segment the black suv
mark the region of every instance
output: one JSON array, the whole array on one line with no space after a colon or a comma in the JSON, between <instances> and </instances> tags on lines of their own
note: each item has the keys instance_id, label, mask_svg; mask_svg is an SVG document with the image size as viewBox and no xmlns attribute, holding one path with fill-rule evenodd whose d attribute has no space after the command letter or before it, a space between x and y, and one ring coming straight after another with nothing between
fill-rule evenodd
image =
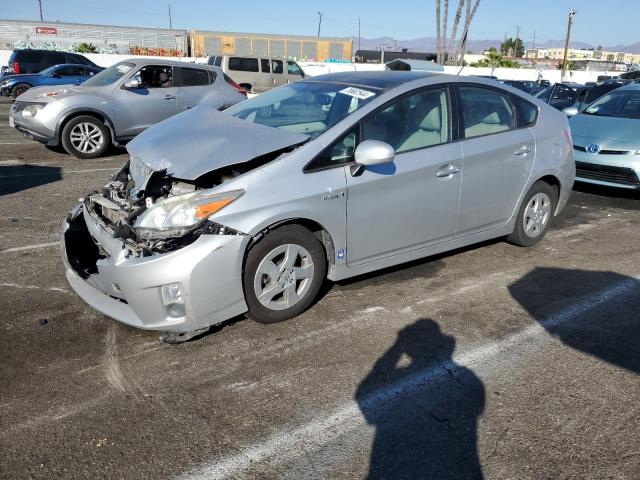
<instances>
[{"instance_id":1,"label":"black suv","mask_svg":"<svg viewBox=\"0 0 640 480\"><path fill-rule=\"evenodd\" d=\"M82 55L75 53L47 50L23 49L25 50L14 50L9 59L8 64L8 69L3 73L8 74L16 74L37 73L51 66L62 64L82 64L97 67L94 63Z\"/></svg>"}]
</instances>

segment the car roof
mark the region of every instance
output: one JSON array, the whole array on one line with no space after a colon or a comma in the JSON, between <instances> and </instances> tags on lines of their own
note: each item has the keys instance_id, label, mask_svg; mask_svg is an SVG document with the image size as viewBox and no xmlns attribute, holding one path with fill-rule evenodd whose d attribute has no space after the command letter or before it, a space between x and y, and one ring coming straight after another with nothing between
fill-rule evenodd
<instances>
[{"instance_id":1,"label":"car roof","mask_svg":"<svg viewBox=\"0 0 640 480\"><path fill-rule=\"evenodd\" d=\"M334 73L305 78L302 82L321 82L338 83L352 85L356 85L365 87L385 90L389 90L401 85L412 81L442 74L422 71L386 71L355 71Z\"/></svg>"},{"instance_id":2,"label":"car roof","mask_svg":"<svg viewBox=\"0 0 640 480\"><path fill-rule=\"evenodd\" d=\"M640 84L636 83L630 83L632 84L625 85L618 88L615 90L640 90Z\"/></svg>"},{"instance_id":3,"label":"car roof","mask_svg":"<svg viewBox=\"0 0 640 480\"><path fill-rule=\"evenodd\" d=\"M58 67L73 67L92 68L103 68L93 65L84 64L68 63L64 63L60 64L57 64L47 68Z\"/></svg>"},{"instance_id":4,"label":"car roof","mask_svg":"<svg viewBox=\"0 0 640 480\"><path fill-rule=\"evenodd\" d=\"M119 61L116 63L133 63L139 66L159 64L165 65L176 66L182 66L192 68L209 69L209 70L218 68L210 65L192 62L184 62L162 58L141 58L131 57Z\"/></svg>"}]
</instances>

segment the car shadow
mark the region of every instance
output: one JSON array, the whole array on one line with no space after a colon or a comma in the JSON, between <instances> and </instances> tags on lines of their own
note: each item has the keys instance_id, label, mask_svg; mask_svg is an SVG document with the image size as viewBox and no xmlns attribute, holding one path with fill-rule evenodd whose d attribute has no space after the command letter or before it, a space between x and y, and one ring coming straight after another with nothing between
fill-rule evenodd
<instances>
[{"instance_id":1,"label":"car shadow","mask_svg":"<svg viewBox=\"0 0 640 480\"><path fill-rule=\"evenodd\" d=\"M563 344L594 357L636 373L640 373L640 325L638 313L640 309L640 280L613 272L599 271L571 270L555 268L537 268L508 287L510 293L545 329L548 333L561 340ZM572 300L559 314L550 312L551 307L572 298L579 298L577 302Z\"/></svg>"},{"instance_id":2,"label":"car shadow","mask_svg":"<svg viewBox=\"0 0 640 480\"><path fill-rule=\"evenodd\" d=\"M15 193L32 188L62 180L62 170L60 167L36 166L35 165L18 165L0 166L0 196Z\"/></svg>"},{"instance_id":3,"label":"car shadow","mask_svg":"<svg viewBox=\"0 0 640 480\"><path fill-rule=\"evenodd\" d=\"M443 333L435 320L422 318L400 331L395 342L376 362L357 388L355 398L366 421L375 428L368 474L368 479L477 479L483 477L477 450L477 423L485 404L485 388L480 379L470 370L455 363L452 357L455 347L455 338Z\"/></svg>"}]
</instances>

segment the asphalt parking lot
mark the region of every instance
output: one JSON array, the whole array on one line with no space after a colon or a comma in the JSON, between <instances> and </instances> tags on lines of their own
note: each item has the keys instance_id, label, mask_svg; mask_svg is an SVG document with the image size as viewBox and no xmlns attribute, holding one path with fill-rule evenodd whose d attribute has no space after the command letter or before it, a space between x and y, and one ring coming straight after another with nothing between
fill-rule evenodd
<instances>
[{"instance_id":1,"label":"asphalt parking lot","mask_svg":"<svg viewBox=\"0 0 640 480\"><path fill-rule=\"evenodd\" d=\"M276 325L260 325L245 319L233 320L198 340L177 346L162 344L157 333L127 328L93 311L71 292L64 276L57 240L62 219L79 197L102 185L110 172L127 160L124 150L98 160L80 161L25 139L7 125L9 101L0 101L0 478L350 478L464 479L640 479L640 195L581 187L540 245L527 250L496 241L333 285L312 309L296 319Z\"/></svg>"}]
</instances>

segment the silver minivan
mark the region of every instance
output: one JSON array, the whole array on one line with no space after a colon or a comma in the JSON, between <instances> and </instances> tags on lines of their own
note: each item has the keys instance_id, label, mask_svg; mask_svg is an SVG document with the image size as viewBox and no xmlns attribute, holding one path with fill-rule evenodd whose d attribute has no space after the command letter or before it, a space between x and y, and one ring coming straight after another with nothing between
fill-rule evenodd
<instances>
[{"instance_id":1,"label":"silver minivan","mask_svg":"<svg viewBox=\"0 0 640 480\"><path fill-rule=\"evenodd\" d=\"M237 56L212 56L206 58L205 63L219 67L240 86L253 93L262 93L278 86L300 80L305 76L303 71L296 61L279 58L269 57Z\"/></svg>"}]
</instances>

